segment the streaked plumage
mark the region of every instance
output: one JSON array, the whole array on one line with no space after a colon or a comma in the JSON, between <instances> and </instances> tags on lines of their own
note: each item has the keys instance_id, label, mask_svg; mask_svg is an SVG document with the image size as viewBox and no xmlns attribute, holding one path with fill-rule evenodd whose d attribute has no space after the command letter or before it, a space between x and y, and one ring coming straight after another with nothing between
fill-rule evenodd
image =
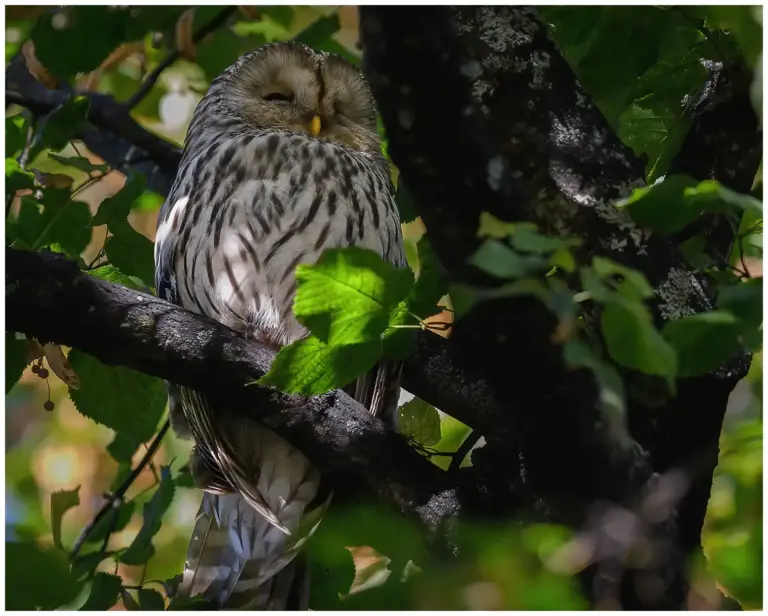
<instances>
[{"instance_id":1,"label":"streaked plumage","mask_svg":"<svg viewBox=\"0 0 768 616\"><path fill-rule=\"evenodd\" d=\"M243 57L215 80L194 113L176 180L159 216L155 254L157 291L159 296L222 322L248 337L278 349L308 334L292 313L296 265L316 261L324 249L354 245L372 249L398 266L405 266L401 232L386 161L381 154L371 94L358 71L342 59L291 42L265 46ZM201 595L233 608L306 608L306 580L293 557L320 520L330 496L315 468L303 454L268 429L225 408L213 408L199 393L169 385L172 423L177 433L195 439L192 467L197 485L206 490L191 541L181 591ZM378 416L393 411L399 392L399 365L386 361L348 388L350 393Z\"/></svg>"}]
</instances>

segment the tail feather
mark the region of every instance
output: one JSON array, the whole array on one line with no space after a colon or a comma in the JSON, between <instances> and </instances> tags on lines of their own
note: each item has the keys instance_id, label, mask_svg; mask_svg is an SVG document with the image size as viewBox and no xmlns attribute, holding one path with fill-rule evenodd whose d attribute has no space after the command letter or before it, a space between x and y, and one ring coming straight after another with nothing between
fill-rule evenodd
<instances>
[{"instance_id":1,"label":"tail feather","mask_svg":"<svg viewBox=\"0 0 768 616\"><path fill-rule=\"evenodd\" d=\"M205 492L195 523L179 590L181 596L201 596L227 609L301 609L287 607L288 604L300 605L308 596L308 589L302 590L306 578L305 567L300 563L294 566L293 561L304 543L317 527L330 499L304 514L300 531L289 537L269 522L239 494L218 495Z\"/></svg>"}]
</instances>

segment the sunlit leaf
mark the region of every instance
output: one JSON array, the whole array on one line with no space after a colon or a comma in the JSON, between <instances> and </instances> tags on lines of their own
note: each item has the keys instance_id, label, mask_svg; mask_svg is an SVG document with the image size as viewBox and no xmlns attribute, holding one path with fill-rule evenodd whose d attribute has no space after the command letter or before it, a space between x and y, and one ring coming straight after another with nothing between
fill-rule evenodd
<instances>
[{"instance_id":1,"label":"sunlit leaf","mask_svg":"<svg viewBox=\"0 0 768 616\"><path fill-rule=\"evenodd\" d=\"M437 411L433 406L418 398L413 398L398 408L398 431L423 446L431 446L439 442L441 438L440 417Z\"/></svg>"},{"instance_id":2,"label":"sunlit leaf","mask_svg":"<svg viewBox=\"0 0 768 616\"><path fill-rule=\"evenodd\" d=\"M350 383L357 377L371 370L381 356L382 352L381 340L341 346L329 346L312 335L283 348L277 355L269 371L257 383L263 386L272 386L281 391L309 395L318 395L344 386Z\"/></svg>"},{"instance_id":3,"label":"sunlit leaf","mask_svg":"<svg viewBox=\"0 0 768 616\"><path fill-rule=\"evenodd\" d=\"M413 283L413 274L408 268L395 268L373 251L355 247L325 250L319 259L314 265L299 265L296 270L297 291L294 303L294 312L299 320L320 340L330 345L345 345L379 340L388 323L390 314L409 291Z\"/></svg>"}]
</instances>

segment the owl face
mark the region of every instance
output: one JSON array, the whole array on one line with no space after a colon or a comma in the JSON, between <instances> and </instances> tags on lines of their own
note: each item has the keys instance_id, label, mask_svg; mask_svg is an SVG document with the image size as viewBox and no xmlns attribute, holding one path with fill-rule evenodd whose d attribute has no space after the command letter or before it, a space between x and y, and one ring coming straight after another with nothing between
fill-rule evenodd
<instances>
[{"instance_id":1,"label":"owl face","mask_svg":"<svg viewBox=\"0 0 768 616\"><path fill-rule=\"evenodd\" d=\"M306 133L313 138L333 140L359 150L380 151L380 142L376 126L374 101L367 84L358 70L342 58L313 50L301 44L287 42L268 45L245 56L232 66L227 76L222 102L238 117L260 128Z\"/></svg>"}]
</instances>

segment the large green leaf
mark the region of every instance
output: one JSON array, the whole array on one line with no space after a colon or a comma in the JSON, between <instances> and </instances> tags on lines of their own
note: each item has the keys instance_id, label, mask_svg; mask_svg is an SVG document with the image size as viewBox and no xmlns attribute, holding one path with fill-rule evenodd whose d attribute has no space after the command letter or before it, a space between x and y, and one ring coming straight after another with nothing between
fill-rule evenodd
<instances>
[{"instance_id":1,"label":"large green leaf","mask_svg":"<svg viewBox=\"0 0 768 616\"><path fill-rule=\"evenodd\" d=\"M347 385L357 377L371 370L382 355L382 344L380 340L341 346L329 346L314 336L310 336L281 349L274 361L269 372L258 381L259 386L272 386L281 391L309 395L318 395Z\"/></svg>"},{"instance_id":2,"label":"large green leaf","mask_svg":"<svg viewBox=\"0 0 768 616\"><path fill-rule=\"evenodd\" d=\"M116 227L114 234L106 241L105 248L108 261L126 275L141 279L150 288L154 287L154 243L125 222Z\"/></svg>"},{"instance_id":3,"label":"large green leaf","mask_svg":"<svg viewBox=\"0 0 768 616\"><path fill-rule=\"evenodd\" d=\"M12 196L18 191L24 189L32 189L34 186L34 175L30 172L23 169L15 159L9 158L5 158L5 165L6 196Z\"/></svg>"},{"instance_id":4,"label":"large green leaf","mask_svg":"<svg viewBox=\"0 0 768 616\"><path fill-rule=\"evenodd\" d=\"M601 320L603 336L609 353L612 359L622 365L647 374L663 376L670 382L674 379L676 372L676 356L674 350L655 328L649 311L641 303L632 301L612 301L605 306Z\"/></svg>"},{"instance_id":5,"label":"large green leaf","mask_svg":"<svg viewBox=\"0 0 768 616\"><path fill-rule=\"evenodd\" d=\"M93 71L123 42L140 40L152 30L171 32L177 18L186 7L148 5L144 7L130 6L68 6L59 11L46 11L40 19L32 34L36 55L45 67L62 79L70 81L77 73Z\"/></svg>"},{"instance_id":6,"label":"large green leaf","mask_svg":"<svg viewBox=\"0 0 768 616\"><path fill-rule=\"evenodd\" d=\"M413 284L413 275L408 268L396 268L372 251L355 247L326 250L315 265L299 265L296 270L297 291L294 303L294 311L297 317L320 340L332 346L343 345L379 340L389 321L390 314L405 297Z\"/></svg>"},{"instance_id":7,"label":"large green leaf","mask_svg":"<svg viewBox=\"0 0 768 616\"><path fill-rule=\"evenodd\" d=\"M155 432L166 403L167 392L164 383L159 379L124 367L104 365L96 359L74 348L69 355L69 360L74 371L80 379L80 389L70 389L70 395L78 411L85 416L118 432L124 432L141 442L149 440Z\"/></svg>"},{"instance_id":8,"label":"large green leaf","mask_svg":"<svg viewBox=\"0 0 768 616\"><path fill-rule=\"evenodd\" d=\"M762 203L752 196L738 193L713 180L699 182L685 175L672 175L651 186L634 190L631 196L619 204L628 206L631 215L637 223L665 234L676 233L705 213L730 214L740 217L744 212L762 217Z\"/></svg>"},{"instance_id":9,"label":"large green leaf","mask_svg":"<svg viewBox=\"0 0 768 616\"><path fill-rule=\"evenodd\" d=\"M59 249L74 258L79 257L90 241L91 237L91 213L87 203L71 200L67 190L45 188L40 202L29 196L22 197L18 215L9 225L8 234L33 250L57 245Z\"/></svg>"}]
</instances>

